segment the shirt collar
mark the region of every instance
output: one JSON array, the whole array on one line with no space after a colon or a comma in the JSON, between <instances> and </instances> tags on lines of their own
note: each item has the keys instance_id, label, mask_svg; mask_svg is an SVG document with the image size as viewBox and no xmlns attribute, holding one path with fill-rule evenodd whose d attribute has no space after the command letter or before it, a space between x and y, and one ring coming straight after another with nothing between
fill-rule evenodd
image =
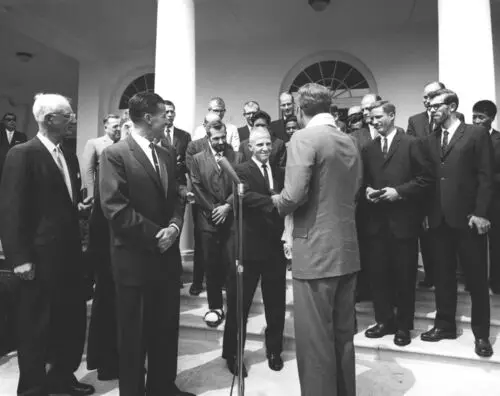
<instances>
[{"instance_id":1,"label":"shirt collar","mask_svg":"<svg viewBox=\"0 0 500 396\"><path fill-rule=\"evenodd\" d=\"M489 134L492 135L494 131L495 130L491 127L490 126Z\"/></svg>"},{"instance_id":2,"label":"shirt collar","mask_svg":"<svg viewBox=\"0 0 500 396\"><path fill-rule=\"evenodd\" d=\"M131 134L132 137L136 142L143 150L146 154L150 148L150 146L149 148L151 142L147 139L145 137L141 136L134 131L132 131Z\"/></svg>"},{"instance_id":3,"label":"shirt collar","mask_svg":"<svg viewBox=\"0 0 500 396\"><path fill-rule=\"evenodd\" d=\"M40 132L38 132L37 135L38 138L51 154L55 151L53 150L59 148L53 142Z\"/></svg>"},{"instance_id":4,"label":"shirt collar","mask_svg":"<svg viewBox=\"0 0 500 396\"><path fill-rule=\"evenodd\" d=\"M442 126L442 130L446 130L448 131L450 135L454 134L458 127L460 126L461 122L460 120L456 119L455 119L451 125L447 128L443 128Z\"/></svg>"},{"instance_id":5,"label":"shirt collar","mask_svg":"<svg viewBox=\"0 0 500 396\"><path fill-rule=\"evenodd\" d=\"M269 169L269 161L268 161L265 163L263 163L256 158L254 157L256 156L252 156L251 158L255 164L260 168L258 169L262 169L262 165L266 165Z\"/></svg>"},{"instance_id":6,"label":"shirt collar","mask_svg":"<svg viewBox=\"0 0 500 396\"><path fill-rule=\"evenodd\" d=\"M330 113L321 113L316 115L312 118L311 119L307 125L307 127L310 127L324 125L330 125L335 127L336 125L334 118Z\"/></svg>"},{"instance_id":7,"label":"shirt collar","mask_svg":"<svg viewBox=\"0 0 500 396\"><path fill-rule=\"evenodd\" d=\"M397 131L398 130L394 127L392 131L386 136L388 146L389 148L395 135ZM382 139L383 139L383 136L380 135Z\"/></svg>"}]
</instances>

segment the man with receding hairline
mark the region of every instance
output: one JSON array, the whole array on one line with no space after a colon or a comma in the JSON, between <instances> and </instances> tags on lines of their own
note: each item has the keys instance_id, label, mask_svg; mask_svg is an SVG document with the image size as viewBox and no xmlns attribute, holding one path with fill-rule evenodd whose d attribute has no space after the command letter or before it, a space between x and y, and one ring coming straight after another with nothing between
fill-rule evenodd
<instances>
[{"instance_id":1,"label":"man with receding hairline","mask_svg":"<svg viewBox=\"0 0 500 396\"><path fill-rule=\"evenodd\" d=\"M255 101L252 100L245 103L243 107L243 115L246 121L246 125L242 126L243 127L238 128L238 132L240 140L240 143L250 138L249 137L250 131L252 127L251 120L254 114L260 110L259 104Z\"/></svg>"},{"instance_id":2,"label":"man with receding hairline","mask_svg":"<svg viewBox=\"0 0 500 396\"><path fill-rule=\"evenodd\" d=\"M295 106L294 99L293 95L289 92L284 92L279 95L280 119L273 121L270 125L271 134L280 139L284 141L285 143L289 141L289 137L285 130L285 119L295 114Z\"/></svg>"}]
</instances>

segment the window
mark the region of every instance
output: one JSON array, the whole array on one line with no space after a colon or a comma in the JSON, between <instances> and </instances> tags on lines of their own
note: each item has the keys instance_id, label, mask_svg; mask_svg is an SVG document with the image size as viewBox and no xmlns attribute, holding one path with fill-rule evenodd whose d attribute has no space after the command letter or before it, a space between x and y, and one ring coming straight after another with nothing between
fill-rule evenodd
<instances>
[{"instance_id":1,"label":"window","mask_svg":"<svg viewBox=\"0 0 500 396\"><path fill-rule=\"evenodd\" d=\"M317 62L303 69L294 79L289 89L292 93L297 91L302 86L307 83L317 83L329 88L334 92L333 97L334 101L343 99L354 98L360 98L364 95L370 92L370 85L361 72L351 65L342 61L337 61L329 60Z\"/></svg>"},{"instance_id":2,"label":"window","mask_svg":"<svg viewBox=\"0 0 500 396\"><path fill-rule=\"evenodd\" d=\"M138 93L145 92L154 92L155 74L153 73L147 73L137 78L131 83L127 87L124 91L120 99L119 106L119 110L128 109L128 102L130 98L134 95Z\"/></svg>"}]
</instances>

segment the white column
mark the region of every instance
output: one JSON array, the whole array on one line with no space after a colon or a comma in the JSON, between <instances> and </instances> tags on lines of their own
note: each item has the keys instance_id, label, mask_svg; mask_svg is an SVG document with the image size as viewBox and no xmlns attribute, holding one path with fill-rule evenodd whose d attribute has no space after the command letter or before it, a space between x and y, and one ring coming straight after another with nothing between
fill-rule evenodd
<instances>
[{"instance_id":1,"label":"white column","mask_svg":"<svg viewBox=\"0 0 500 396\"><path fill-rule=\"evenodd\" d=\"M486 99L496 102L494 60L490 0L438 0L439 28L439 80L458 94L460 100L459 111L465 114L466 122L472 122L472 106L476 101Z\"/></svg>"},{"instance_id":2,"label":"white column","mask_svg":"<svg viewBox=\"0 0 500 396\"><path fill-rule=\"evenodd\" d=\"M195 17L193 0L157 0L158 5L157 12L157 25L155 71L155 90L160 96L173 102L176 107L176 118L175 123L178 127L190 132L194 131L195 103ZM181 250L189 250L193 248L192 226L190 208L186 212L184 227L180 242Z\"/></svg>"},{"instance_id":3,"label":"white column","mask_svg":"<svg viewBox=\"0 0 500 396\"><path fill-rule=\"evenodd\" d=\"M102 117L100 105L101 101L100 76L100 67L93 62L91 63L80 63L79 68L78 103L78 107L74 110L77 115L77 153L80 158L87 141L102 134Z\"/></svg>"}]
</instances>

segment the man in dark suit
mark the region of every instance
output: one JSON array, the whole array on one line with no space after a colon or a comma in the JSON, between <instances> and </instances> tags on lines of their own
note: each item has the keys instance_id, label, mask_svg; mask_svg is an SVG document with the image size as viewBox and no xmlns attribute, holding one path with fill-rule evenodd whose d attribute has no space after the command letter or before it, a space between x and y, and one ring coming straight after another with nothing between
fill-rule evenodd
<instances>
[{"instance_id":1,"label":"man in dark suit","mask_svg":"<svg viewBox=\"0 0 500 396\"><path fill-rule=\"evenodd\" d=\"M279 95L280 118L274 121L269 125L271 133L271 135L282 140L286 143L290 140L289 136L285 130L285 119L295 114L295 107L294 98L292 94L288 92L284 92Z\"/></svg>"},{"instance_id":2,"label":"man in dark suit","mask_svg":"<svg viewBox=\"0 0 500 396\"><path fill-rule=\"evenodd\" d=\"M490 212L491 229L488 234L489 242L490 265L489 278L489 285L493 293L500 294L500 132L492 128L492 124L497 114L497 107L492 101L486 100L482 100L473 105L473 121L474 125L481 126L487 129L489 132L493 147L494 153L493 190L493 197Z\"/></svg>"},{"instance_id":3,"label":"man in dark suit","mask_svg":"<svg viewBox=\"0 0 500 396\"><path fill-rule=\"evenodd\" d=\"M9 112L4 115L0 124L0 181L2 174L2 170L5 159L9 150L16 145L27 141L27 136L23 133L16 130L17 116L13 113Z\"/></svg>"},{"instance_id":4,"label":"man in dark suit","mask_svg":"<svg viewBox=\"0 0 500 396\"><path fill-rule=\"evenodd\" d=\"M279 191L283 188L284 172L278 167L272 167L269 161L271 150L271 137L267 128L258 127L253 129L250 135L249 147L253 155L250 160L236 167L236 171L245 187L245 193L243 199L243 238L245 245L243 256L244 267L243 278L243 307L244 323L246 324L256 288L260 279L266 318L266 353L270 370L279 371L284 367L281 356L285 315L286 283L286 266L281 239L284 227L284 222L273 205L271 197L273 191ZM236 354L237 345L236 288L236 273L235 266L230 267L227 295L228 308L224 336L222 356L226 359L230 372L236 375L237 371ZM246 367L242 371L246 376Z\"/></svg>"},{"instance_id":5,"label":"man in dark suit","mask_svg":"<svg viewBox=\"0 0 500 396\"><path fill-rule=\"evenodd\" d=\"M80 364L85 342L86 314L84 287L84 275L78 218L79 210L89 209L88 200L82 204L80 191L81 183L78 160L75 156L61 150L60 146L73 112L68 99L56 94L40 94L35 97L33 113L39 127L39 132L35 138L10 150L5 161L5 171L0 188L1 238L7 261L21 279L18 300L18 329L19 343L18 354L19 372L18 395L46 396L53 393L63 393L73 395L89 395L95 392L92 386L78 382L74 374Z\"/></svg>"},{"instance_id":6,"label":"man in dark suit","mask_svg":"<svg viewBox=\"0 0 500 396\"><path fill-rule=\"evenodd\" d=\"M260 106L257 102L252 100L245 103L243 107L243 115L246 121L246 125L242 126L243 127L238 128L238 132L241 143L242 142L249 139L250 132L251 126L252 128L251 120L254 114L260 110Z\"/></svg>"},{"instance_id":7,"label":"man in dark suit","mask_svg":"<svg viewBox=\"0 0 500 396\"><path fill-rule=\"evenodd\" d=\"M161 138L165 128L166 108L163 98L153 93L138 93L129 100L129 115L133 125L130 136L106 149L101 156L100 173L100 195L103 212L109 222L111 233L111 257L116 290L119 336L119 388L121 396L134 396L141 394L192 395L178 389L176 385L180 298L179 287L181 260L179 248L175 243L182 229L184 208L184 202L178 191L176 177L177 162L174 153L154 144L154 140ZM144 366L146 355L148 362L147 381L144 385Z\"/></svg>"},{"instance_id":8,"label":"man in dark suit","mask_svg":"<svg viewBox=\"0 0 500 396\"><path fill-rule=\"evenodd\" d=\"M208 123L206 127L208 140L210 147L194 155L192 160L191 171L191 179L196 201L199 205L197 223L200 228L203 257L205 268L208 304L209 308L204 318L207 325L211 327L216 327L220 325L225 317L223 306L222 289L226 283L227 269L234 257L233 234L233 185L228 174L222 170L217 162L224 156L232 165L242 162L241 154L233 151L226 141L226 132L225 125L218 119Z\"/></svg>"},{"instance_id":9,"label":"man in dark suit","mask_svg":"<svg viewBox=\"0 0 500 396\"><path fill-rule=\"evenodd\" d=\"M373 106L371 112L371 121L380 136L364 149L362 155L364 171L363 175L366 201L368 201L366 222L368 269L375 313L376 325L368 329L364 334L369 338L378 338L395 333L394 343L399 346L408 345L411 341L410 332L413 328L415 305L415 287L418 258L418 235L424 216L422 202L432 190L434 181L433 168L428 151L424 153L420 142L405 134L404 130L394 126L396 111L394 104L378 100Z\"/></svg>"},{"instance_id":10,"label":"man in dark suit","mask_svg":"<svg viewBox=\"0 0 500 396\"><path fill-rule=\"evenodd\" d=\"M286 145L283 140L274 136L271 131L272 148L269 161L272 167L279 167L283 169L286 165ZM262 111L258 111L253 116L251 122L252 128L265 128L270 130L271 119L268 113ZM243 155L244 162L251 159L253 155L249 147L249 140L247 139L240 144L239 152Z\"/></svg>"},{"instance_id":11,"label":"man in dark suit","mask_svg":"<svg viewBox=\"0 0 500 396\"><path fill-rule=\"evenodd\" d=\"M471 300L471 325L475 338L475 353L482 357L492 356L493 351L489 341L490 321L490 306L487 271L487 233L490 227L489 216L490 207L493 196L493 152L491 140L488 132L485 128L463 124L455 114L459 103L458 96L453 91L442 89L431 93L429 105L434 122L439 128L426 138L431 146L431 153L437 176L436 188L428 210L428 225L430 229L435 268L434 275L437 312L433 328L421 335L422 340L434 342L444 339L455 339L457 335L455 322L457 298L456 271L456 256L460 260L470 292Z\"/></svg>"}]
</instances>

